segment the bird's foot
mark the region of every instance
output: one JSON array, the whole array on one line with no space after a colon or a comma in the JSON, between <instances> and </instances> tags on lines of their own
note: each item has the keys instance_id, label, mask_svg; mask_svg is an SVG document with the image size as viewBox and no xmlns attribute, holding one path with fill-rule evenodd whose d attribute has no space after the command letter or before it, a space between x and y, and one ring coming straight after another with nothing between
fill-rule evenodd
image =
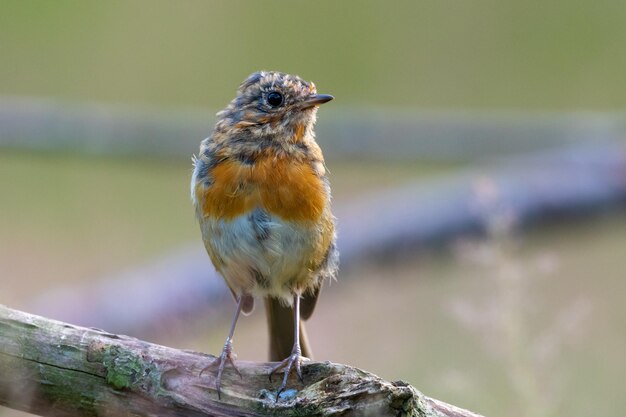
<instances>
[{"instance_id":1,"label":"bird's foot","mask_svg":"<svg viewBox=\"0 0 626 417\"><path fill-rule=\"evenodd\" d=\"M281 394L285 389L287 385L287 381L291 370L295 368L296 374L301 382L304 383L302 375L301 366L302 363L311 360L303 356L301 356L301 352L299 348L293 350L290 356L282 361L270 371L269 376L270 382L272 381L272 377L276 372L282 368L284 368L284 371L282 383L278 390L276 394L277 401Z\"/></svg>"},{"instance_id":2,"label":"bird's foot","mask_svg":"<svg viewBox=\"0 0 626 417\"><path fill-rule=\"evenodd\" d=\"M207 370L217 367L216 386L217 393L218 395L218 399L221 399L221 382L224 369L227 362L230 363L233 368L239 376L240 378L242 377L241 373L236 365L234 361L237 356L232 350L232 341L229 339L227 339L220 356L216 358L208 365L200 371L200 376Z\"/></svg>"}]
</instances>

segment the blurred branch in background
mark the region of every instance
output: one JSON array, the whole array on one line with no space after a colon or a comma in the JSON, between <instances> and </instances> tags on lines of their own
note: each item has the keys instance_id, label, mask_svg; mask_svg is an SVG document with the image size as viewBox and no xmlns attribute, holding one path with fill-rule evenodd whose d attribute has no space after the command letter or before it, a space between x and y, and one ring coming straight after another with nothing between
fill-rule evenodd
<instances>
[{"instance_id":1,"label":"blurred branch in background","mask_svg":"<svg viewBox=\"0 0 626 417\"><path fill-rule=\"evenodd\" d=\"M626 201L626 146L619 144L589 145L501 160L485 168L467 170L458 174L426 183L416 183L365 196L336 208L339 225L339 244L344 269L372 255L404 253L422 247L443 245L461 236L482 233L485 228L483 215L475 209L474 185L476 178L489 177L497 187L501 201L513 210L520 227L536 224L545 220L562 219L604 211L611 207L622 206ZM82 287L58 288L37 298L29 309L40 314L79 324L107 328L113 331L140 334L164 321L209 309L221 310L220 303L230 299L225 287L217 277L199 241L187 248L183 248L150 264L99 279Z\"/></svg>"},{"instance_id":2,"label":"blurred branch in background","mask_svg":"<svg viewBox=\"0 0 626 417\"><path fill-rule=\"evenodd\" d=\"M355 110L337 108L330 112L322 111L324 122L317 127L319 141L326 154L332 157L368 157L413 160L417 157L423 160L471 160L558 148L572 144L609 142L626 138L626 113L571 112L535 113L463 111L405 110L366 108ZM213 111L198 109L184 111L70 102L48 99L0 97L0 146L42 150L67 151L85 153L189 158L197 150L199 141L209 135L213 120Z\"/></svg>"}]
</instances>

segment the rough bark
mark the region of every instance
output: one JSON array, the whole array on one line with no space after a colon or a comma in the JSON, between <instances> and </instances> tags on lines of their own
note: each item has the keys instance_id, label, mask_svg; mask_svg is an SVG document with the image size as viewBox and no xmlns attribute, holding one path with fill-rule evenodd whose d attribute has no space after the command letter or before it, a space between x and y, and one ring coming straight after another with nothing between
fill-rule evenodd
<instances>
[{"instance_id":1,"label":"rough bark","mask_svg":"<svg viewBox=\"0 0 626 417\"><path fill-rule=\"evenodd\" d=\"M474 413L428 398L405 382L388 382L370 373L341 364L310 362L303 367L304 385L294 378L277 401L275 394L279 381L270 382L267 375L272 364L239 361L242 378L230 369L225 372L220 400L215 390L214 373L209 371L200 375L200 370L213 360L213 356L156 345L130 337L112 334L96 329L83 328L10 309L0 305L0 405L48 416L314 416L431 416L478 417Z\"/></svg>"}]
</instances>

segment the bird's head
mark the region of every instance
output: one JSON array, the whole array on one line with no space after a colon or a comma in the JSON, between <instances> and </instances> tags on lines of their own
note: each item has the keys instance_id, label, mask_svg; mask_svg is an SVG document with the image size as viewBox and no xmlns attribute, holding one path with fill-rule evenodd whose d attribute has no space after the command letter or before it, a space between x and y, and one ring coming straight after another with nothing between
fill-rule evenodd
<instances>
[{"instance_id":1,"label":"bird's head","mask_svg":"<svg viewBox=\"0 0 626 417\"><path fill-rule=\"evenodd\" d=\"M252 74L240 85L237 95L225 109L217 114L219 127L238 130L246 130L258 135L267 136L272 136L274 140L291 140L312 130L316 120L316 115L318 106L333 99L331 95L317 94L314 83L305 81L299 77L279 72L272 72L260 71Z\"/></svg>"}]
</instances>

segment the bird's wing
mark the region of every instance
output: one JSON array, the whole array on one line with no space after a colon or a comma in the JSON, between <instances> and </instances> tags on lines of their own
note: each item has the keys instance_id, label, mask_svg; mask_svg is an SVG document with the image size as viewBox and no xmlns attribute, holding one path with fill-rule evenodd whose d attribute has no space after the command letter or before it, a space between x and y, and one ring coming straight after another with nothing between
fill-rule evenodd
<instances>
[{"instance_id":1,"label":"bird's wing","mask_svg":"<svg viewBox=\"0 0 626 417\"><path fill-rule=\"evenodd\" d=\"M245 315L248 315L252 313L254 309L254 298L252 295L248 294L242 294L241 297L243 297L242 313ZM236 302L238 302L238 296L236 292L229 286L229 288Z\"/></svg>"}]
</instances>

